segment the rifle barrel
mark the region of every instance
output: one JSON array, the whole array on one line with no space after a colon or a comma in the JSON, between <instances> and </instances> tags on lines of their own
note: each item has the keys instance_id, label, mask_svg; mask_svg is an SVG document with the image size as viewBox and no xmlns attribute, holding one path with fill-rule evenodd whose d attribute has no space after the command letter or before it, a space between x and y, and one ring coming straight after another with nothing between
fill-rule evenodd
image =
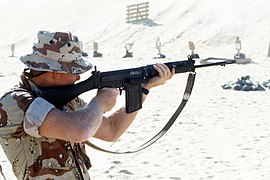
<instances>
[{"instance_id":1,"label":"rifle barrel","mask_svg":"<svg viewBox=\"0 0 270 180\"><path fill-rule=\"evenodd\" d=\"M219 60L223 60L225 61L215 62L207 63L205 64L195 65L195 68L199 68L211 66L215 66L219 65L224 66L227 64L232 64L236 63L236 60L230 59L220 59L222 58L218 59Z\"/></svg>"}]
</instances>

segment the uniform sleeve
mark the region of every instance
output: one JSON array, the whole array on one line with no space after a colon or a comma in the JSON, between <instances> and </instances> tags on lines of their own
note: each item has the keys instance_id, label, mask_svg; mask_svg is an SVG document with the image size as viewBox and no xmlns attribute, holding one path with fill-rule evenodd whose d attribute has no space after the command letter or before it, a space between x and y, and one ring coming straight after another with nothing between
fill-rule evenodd
<instances>
[{"instance_id":1,"label":"uniform sleeve","mask_svg":"<svg viewBox=\"0 0 270 180\"><path fill-rule=\"evenodd\" d=\"M24 128L25 132L31 136L37 137L38 138L42 136L39 133L39 127L41 126L50 110L56 107L42 98L41 97L37 97L30 105L25 113L24 120Z\"/></svg>"},{"instance_id":2,"label":"uniform sleeve","mask_svg":"<svg viewBox=\"0 0 270 180\"><path fill-rule=\"evenodd\" d=\"M23 121L25 112L35 97L34 97L28 92L19 90L17 91L10 91L4 94L4 95L0 100L0 110L1 114L0 121L0 139L2 138L7 140L10 139L14 138L18 139L22 136L24 136L25 132L23 128Z\"/></svg>"}]
</instances>

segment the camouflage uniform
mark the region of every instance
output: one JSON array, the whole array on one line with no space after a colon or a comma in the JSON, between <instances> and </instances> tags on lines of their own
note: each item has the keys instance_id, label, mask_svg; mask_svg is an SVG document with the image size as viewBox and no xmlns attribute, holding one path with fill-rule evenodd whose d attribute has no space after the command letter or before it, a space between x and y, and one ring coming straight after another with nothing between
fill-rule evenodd
<instances>
[{"instance_id":1,"label":"camouflage uniform","mask_svg":"<svg viewBox=\"0 0 270 180\"><path fill-rule=\"evenodd\" d=\"M0 143L7 157L12 165L13 171L18 179L90 179L87 171L91 166L90 161L85 152L85 148L83 143L74 143L57 139L44 137L40 135L38 130L45 118L47 114L54 106L45 100L35 95L38 87L23 75L21 77L22 81L20 85L7 92L0 100ZM79 74L91 68L91 64L87 64L81 57L80 43L76 37L71 37L71 33L53 33L41 31L38 35L39 42L34 45L32 54L21 57L21 60L32 69L43 71L54 71L75 74ZM79 98L76 98L64 106L63 110L68 112L75 111L85 106L87 104Z\"/></svg>"}]
</instances>

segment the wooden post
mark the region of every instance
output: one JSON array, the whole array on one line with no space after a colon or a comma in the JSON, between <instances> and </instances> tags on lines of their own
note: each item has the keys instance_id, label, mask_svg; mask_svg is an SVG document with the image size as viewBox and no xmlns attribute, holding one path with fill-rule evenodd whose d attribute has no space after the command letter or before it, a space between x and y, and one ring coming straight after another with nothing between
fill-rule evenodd
<instances>
[{"instance_id":1,"label":"wooden post","mask_svg":"<svg viewBox=\"0 0 270 180\"><path fill-rule=\"evenodd\" d=\"M194 55L195 46L193 42L191 41L187 42L189 43L189 48L191 51L191 55Z\"/></svg>"},{"instance_id":2,"label":"wooden post","mask_svg":"<svg viewBox=\"0 0 270 180\"><path fill-rule=\"evenodd\" d=\"M93 50L96 51L98 50L98 43L97 42L93 42Z\"/></svg>"},{"instance_id":3,"label":"wooden post","mask_svg":"<svg viewBox=\"0 0 270 180\"><path fill-rule=\"evenodd\" d=\"M159 36L156 42L156 48L158 51L158 55L162 54L161 53L161 44Z\"/></svg>"},{"instance_id":4,"label":"wooden post","mask_svg":"<svg viewBox=\"0 0 270 180\"><path fill-rule=\"evenodd\" d=\"M268 57L270 57L270 40L269 42L269 46L268 53Z\"/></svg>"},{"instance_id":5,"label":"wooden post","mask_svg":"<svg viewBox=\"0 0 270 180\"><path fill-rule=\"evenodd\" d=\"M132 50L133 43L127 43L125 46L126 51L129 52L130 52L131 48Z\"/></svg>"},{"instance_id":6,"label":"wooden post","mask_svg":"<svg viewBox=\"0 0 270 180\"><path fill-rule=\"evenodd\" d=\"M15 48L15 44L11 44L11 49L12 53L11 57L14 57Z\"/></svg>"},{"instance_id":7,"label":"wooden post","mask_svg":"<svg viewBox=\"0 0 270 180\"><path fill-rule=\"evenodd\" d=\"M189 47L189 48L191 51L191 56L194 58L200 58L198 54L196 53L195 52L195 46L193 42L192 41L188 41Z\"/></svg>"},{"instance_id":8,"label":"wooden post","mask_svg":"<svg viewBox=\"0 0 270 180\"><path fill-rule=\"evenodd\" d=\"M237 51L237 56L240 56L241 45L241 41L240 41L239 37L236 37L235 44L235 48Z\"/></svg>"},{"instance_id":9,"label":"wooden post","mask_svg":"<svg viewBox=\"0 0 270 180\"><path fill-rule=\"evenodd\" d=\"M98 43L97 42L93 42L93 48L94 52L93 53L93 57L102 57L103 55L103 54L98 52Z\"/></svg>"},{"instance_id":10,"label":"wooden post","mask_svg":"<svg viewBox=\"0 0 270 180\"><path fill-rule=\"evenodd\" d=\"M126 53L123 57L124 58L133 57L133 53L129 51L132 49L133 43L128 43L125 45Z\"/></svg>"}]
</instances>

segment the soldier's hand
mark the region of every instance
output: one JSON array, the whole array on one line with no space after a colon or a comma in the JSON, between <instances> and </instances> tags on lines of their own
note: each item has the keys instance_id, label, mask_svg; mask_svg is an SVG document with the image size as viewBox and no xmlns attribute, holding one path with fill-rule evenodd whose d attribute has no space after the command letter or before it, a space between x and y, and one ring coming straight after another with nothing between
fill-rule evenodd
<instances>
[{"instance_id":1,"label":"soldier's hand","mask_svg":"<svg viewBox=\"0 0 270 180\"><path fill-rule=\"evenodd\" d=\"M146 84L143 86L147 89L151 89L153 87L157 86L162 85L168 80L172 78L175 73L175 69L173 68L171 72L170 70L166 65L161 63L158 63L154 65L155 70L157 70L159 74L159 75L154 77L150 79L150 81Z\"/></svg>"}]
</instances>

